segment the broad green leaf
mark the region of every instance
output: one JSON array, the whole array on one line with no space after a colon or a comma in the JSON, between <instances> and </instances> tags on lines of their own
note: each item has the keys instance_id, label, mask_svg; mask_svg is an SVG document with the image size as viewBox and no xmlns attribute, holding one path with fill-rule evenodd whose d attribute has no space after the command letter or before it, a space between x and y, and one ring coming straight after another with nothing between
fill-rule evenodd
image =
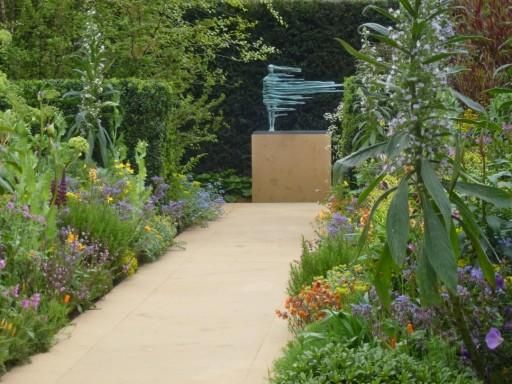
<instances>
[{"instance_id":1,"label":"broad green leaf","mask_svg":"<svg viewBox=\"0 0 512 384\"><path fill-rule=\"evenodd\" d=\"M471 183L461 182L457 182L455 188L457 191L466 195L473 196L485 201L494 205L498 208L512 208L512 194L506 191L505 190L482 184Z\"/></svg>"},{"instance_id":2,"label":"broad green leaf","mask_svg":"<svg viewBox=\"0 0 512 384\"><path fill-rule=\"evenodd\" d=\"M448 194L452 193L455 187L457 181L460 175L460 172L461 166L463 162L463 150L461 142L461 140L457 139L456 146L456 151L455 158L453 164L453 171L448 190Z\"/></svg>"},{"instance_id":3,"label":"broad green leaf","mask_svg":"<svg viewBox=\"0 0 512 384\"><path fill-rule=\"evenodd\" d=\"M423 61L423 64L431 64L444 59L447 58L451 57L455 54L452 52L444 52L432 56Z\"/></svg>"},{"instance_id":4,"label":"broad green leaf","mask_svg":"<svg viewBox=\"0 0 512 384\"><path fill-rule=\"evenodd\" d=\"M450 240L455 257L456 260L459 260L461 256L461 252L458 238L458 234L457 234L455 225L453 222L450 228Z\"/></svg>"},{"instance_id":5,"label":"broad green leaf","mask_svg":"<svg viewBox=\"0 0 512 384\"><path fill-rule=\"evenodd\" d=\"M0 188L9 193L13 193L14 191L12 187L8 181L2 177L0 175Z\"/></svg>"},{"instance_id":6,"label":"broad green leaf","mask_svg":"<svg viewBox=\"0 0 512 384\"><path fill-rule=\"evenodd\" d=\"M362 53L354 48L347 42L341 39L337 38L335 39L344 47L347 52L353 56L358 59L369 63L373 65L381 68L388 69L390 66L382 62L377 61L377 60L370 56Z\"/></svg>"},{"instance_id":7,"label":"broad green leaf","mask_svg":"<svg viewBox=\"0 0 512 384\"><path fill-rule=\"evenodd\" d=\"M384 308L388 309L391 303L392 272L393 263L388 246L386 243L376 267L376 273L374 282L377 293Z\"/></svg>"},{"instance_id":8,"label":"broad green leaf","mask_svg":"<svg viewBox=\"0 0 512 384\"><path fill-rule=\"evenodd\" d=\"M413 23L412 28L412 36L415 41L419 40L426 29L427 25L428 24L424 21L418 22L416 19Z\"/></svg>"},{"instance_id":9,"label":"broad green leaf","mask_svg":"<svg viewBox=\"0 0 512 384\"><path fill-rule=\"evenodd\" d=\"M410 16L415 17L417 16L417 14L411 4L408 0L399 0L400 3L404 9L408 12Z\"/></svg>"},{"instance_id":10,"label":"broad green leaf","mask_svg":"<svg viewBox=\"0 0 512 384\"><path fill-rule=\"evenodd\" d=\"M347 167L353 167L364 161L368 159L376 156L383 153L388 143L387 142L383 142L363 148L355 152L344 158L339 160L335 163L334 167L336 167L336 164L342 164Z\"/></svg>"},{"instance_id":11,"label":"broad green leaf","mask_svg":"<svg viewBox=\"0 0 512 384\"><path fill-rule=\"evenodd\" d=\"M395 263L399 266L403 264L406 254L406 249L409 236L409 218L408 195L408 180L404 179L400 184L396 193L392 200L388 211L386 223L386 231L389 248L390 253Z\"/></svg>"},{"instance_id":12,"label":"broad green leaf","mask_svg":"<svg viewBox=\"0 0 512 384\"><path fill-rule=\"evenodd\" d=\"M424 242L425 246L424 252L426 257L439 279L452 293L456 293L457 279L457 266L454 254L446 228L438 217L435 211L425 195L422 195L422 199L425 222Z\"/></svg>"},{"instance_id":13,"label":"broad green leaf","mask_svg":"<svg viewBox=\"0 0 512 384\"><path fill-rule=\"evenodd\" d=\"M500 72L501 72L511 67L512 67L512 63L510 63L501 66L495 70L493 77L496 78Z\"/></svg>"},{"instance_id":14,"label":"broad green leaf","mask_svg":"<svg viewBox=\"0 0 512 384\"><path fill-rule=\"evenodd\" d=\"M437 176L429 161L424 159L423 158L421 165L421 176L424 184L439 210L442 213L446 228L449 228L452 221L451 218L451 204L443 186Z\"/></svg>"},{"instance_id":15,"label":"broad green leaf","mask_svg":"<svg viewBox=\"0 0 512 384\"><path fill-rule=\"evenodd\" d=\"M379 41L391 47L398 49L407 54L411 53L396 41L386 36L372 33L370 33L369 36L374 38Z\"/></svg>"},{"instance_id":16,"label":"broad green leaf","mask_svg":"<svg viewBox=\"0 0 512 384\"><path fill-rule=\"evenodd\" d=\"M397 189L397 187L393 187L382 193L377 199L374 203L370 211L367 221L359 238L358 243L358 254L360 254L366 242L370 227L373 217L379 206L389 195Z\"/></svg>"},{"instance_id":17,"label":"broad green leaf","mask_svg":"<svg viewBox=\"0 0 512 384\"><path fill-rule=\"evenodd\" d=\"M389 159L393 159L398 155L403 152L404 149L408 146L409 142L409 134L406 132L400 132L393 135L390 139L386 147L386 154Z\"/></svg>"},{"instance_id":18,"label":"broad green leaf","mask_svg":"<svg viewBox=\"0 0 512 384\"><path fill-rule=\"evenodd\" d=\"M382 35L387 36L389 35L389 31L388 28L376 23L365 23L360 25L359 29L361 29L365 27L374 31Z\"/></svg>"},{"instance_id":19,"label":"broad green leaf","mask_svg":"<svg viewBox=\"0 0 512 384\"><path fill-rule=\"evenodd\" d=\"M373 179L373 180L360 194L357 201L358 204L362 204L373 190L374 190L383 179L386 175L386 173L381 173L377 178Z\"/></svg>"},{"instance_id":20,"label":"broad green leaf","mask_svg":"<svg viewBox=\"0 0 512 384\"><path fill-rule=\"evenodd\" d=\"M437 280L436 274L433 268L429 262L427 256L425 252L425 247L424 245L418 254L418 262L416 270L418 287L422 303L427 304L436 304L440 302L439 287L438 278Z\"/></svg>"},{"instance_id":21,"label":"broad green leaf","mask_svg":"<svg viewBox=\"0 0 512 384\"><path fill-rule=\"evenodd\" d=\"M482 241L484 241L489 249L495 254L494 250L480 227L474 217L471 211L460 197L452 193L451 198L456 205L462 219L460 223L463 227L464 231L471 242L473 247L477 254L478 260L486 279L491 286L495 286L495 278L494 269L485 251Z\"/></svg>"},{"instance_id":22,"label":"broad green leaf","mask_svg":"<svg viewBox=\"0 0 512 384\"><path fill-rule=\"evenodd\" d=\"M475 101L468 97L460 93L453 89L451 89L452 94L464 104L475 111L482 113L485 113L485 108L481 105Z\"/></svg>"},{"instance_id":23,"label":"broad green leaf","mask_svg":"<svg viewBox=\"0 0 512 384\"><path fill-rule=\"evenodd\" d=\"M398 19L385 9L381 7L379 7L375 5L367 5L363 10L363 15L367 15L368 11L371 10L375 11L375 12L379 13L392 21L396 23L397 21L398 23Z\"/></svg>"}]
</instances>

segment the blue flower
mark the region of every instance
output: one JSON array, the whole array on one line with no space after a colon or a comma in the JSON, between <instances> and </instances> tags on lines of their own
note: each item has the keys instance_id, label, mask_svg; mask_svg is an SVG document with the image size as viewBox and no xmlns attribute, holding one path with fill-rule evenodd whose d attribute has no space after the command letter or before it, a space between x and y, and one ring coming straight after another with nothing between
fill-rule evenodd
<instances>
[{"instance_id":1,"label":"blue flower","mask_svg":"<svg viewBox=\"0 0 512 384\"><path fill-rule=\"evenodd\" d=\"M500 346L503 342L504 340L499 330L494 327L490 329L485 338L485 341L489 349L493 350Z\"/></svg>"}]
</instances>

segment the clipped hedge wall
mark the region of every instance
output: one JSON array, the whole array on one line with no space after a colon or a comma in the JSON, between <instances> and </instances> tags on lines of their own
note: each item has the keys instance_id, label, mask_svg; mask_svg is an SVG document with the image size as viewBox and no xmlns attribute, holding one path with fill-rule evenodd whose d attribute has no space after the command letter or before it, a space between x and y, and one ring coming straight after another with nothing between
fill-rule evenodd
<instances>
[{"instance_id":1,"label":"clipped hedge wall","mask_svg":"<svg viewBox=\"0 0 512 384\"><path fill-rule=\"evenodd\" d=\"M173 97L172 93L168 86L162 82L133 79L109 80L109 82L120 94L120 107L123 119L119 131L128 149L128 157L134 165L134 148L139 140L146 140L149 146L146 160L149 176L161 175L177 164L171 164L181 157L172 153L181 150L175 133L168 126L168 120L171 112ZM77 80L25 80L16 82L22 94L30 105L37 106L37 94L42 89L54 89L62 95L71 90L81 90L81 83ZM51 104L59 108L64 114L71 125L77 110L77 100L58 98L51 101Z\"/></svg>"},{"instance_id":2,"label":"clipped hedge wall","mask_svg":"<svg viewBox=\"0 0 512 384\"><path fill-rule=\"evenodd\" d=\"M211 171L233 168L244 174L250 174L251 170L250 136L254 130L267 130L268 126L266 112L262 100L262 79L267 73L267 64L295 66L302 68L306 80L333 80L341 83L345 77L355 73L355 60L345 52L335 38L340 37L357 47L361 44L358 28L362 23L370 21L386 23L383 17L373 12L367 16L363 16L363 9L370 4L376 4L387 7L392 3L385 0L349 0L329 1L307 0L274 0L274 7L287 23L287 27L280 26L270 14L264 5L254 2L248 4L248 18L259 21L254 34L279 49L279 53L273 55L265 62L255 62L247 64L220 59L219 64L228 74L227 81L220 91L226 95L222 109L225 120L230 127L221 131L217 142L206 147L209 156L204 157L197 171ZM329 124L323 117L324 113L334 111L342 95L318 95L289 116L277 119L277 130L326 130Z\"/></svg>"}]
</instances>

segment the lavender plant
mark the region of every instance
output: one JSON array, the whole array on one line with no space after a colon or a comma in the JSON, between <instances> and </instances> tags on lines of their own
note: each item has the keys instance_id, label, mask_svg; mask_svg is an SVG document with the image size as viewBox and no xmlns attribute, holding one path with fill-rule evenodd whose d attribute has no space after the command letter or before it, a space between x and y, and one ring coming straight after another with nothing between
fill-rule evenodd
<instances>
[{"instance_id":1,"label":"lavender plant","mask_svg":"<svg viewBox=\"0 0 512 384\"><path fill-rule=\"evenodd\" d=\"M392 28L369 22L360 26L367 44L382 43L386 48L386 56L382 56L377 49L367 49L360 53L343 40L339 40L347 51L373 68L376 77L383 86L376 89L387 102L388 117L384 115L382 125L385 139L362 149L337 162L336 168L352 167L370 158L376 158L382 162L382 172L364 189L359 198L360 203L376 188L386 175L391 174L400 179L398 185L387 189L373 205L368 222L360 238L360 248L364 247L372 217L381 203L393 194L386 221L386 241L377 265L375 284L382 302L389 307L393 269L400 269L404 264L411 229L422 238L416 257L417 261L416 279L423 303L440 303L440 292L445 291L449 295L458 330L468 350L471 361L482 380L490 380L471 337L457 291L457 259L461 257L455 225L460 225L470 241L484 275L491 286L495 286L494 270L488 255L490 245L463 197L473 196L499 207L512 207L512 195L494 187L467 181L461 169L460 152L460 136L454 120L458 112L456 98L469 105L473 102L448 87L448 76L458 70L450 66L450 59L455 52L460 53L464 37L454 35L447 14L450 4L447 0L399 0L400 6L397 10L388 10L372 5L367 8L386 16L393 22ZM457 148L454 160L448 156L448 147ZM460 217L453 215L453 206L457 207Z\"/></svg>"}]
</instances>

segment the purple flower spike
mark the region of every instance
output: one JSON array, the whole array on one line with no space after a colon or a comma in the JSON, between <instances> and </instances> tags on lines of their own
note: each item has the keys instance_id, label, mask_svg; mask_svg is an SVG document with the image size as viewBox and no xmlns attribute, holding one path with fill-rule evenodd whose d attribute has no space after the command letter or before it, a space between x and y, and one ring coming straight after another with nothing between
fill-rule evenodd
<instances>
[{"instance_id":1,"label":"purple flower spike","mask_svg":"<svg viewBox=\"0 0 512 384\"><path fill-rule=\"evenodd\" d=\"M499 330L494 327L490 329L485 338L486 343L488 348L492 350L496 349L498 347L502 344L504 340Z\"/></svg>"}]
</instances>

